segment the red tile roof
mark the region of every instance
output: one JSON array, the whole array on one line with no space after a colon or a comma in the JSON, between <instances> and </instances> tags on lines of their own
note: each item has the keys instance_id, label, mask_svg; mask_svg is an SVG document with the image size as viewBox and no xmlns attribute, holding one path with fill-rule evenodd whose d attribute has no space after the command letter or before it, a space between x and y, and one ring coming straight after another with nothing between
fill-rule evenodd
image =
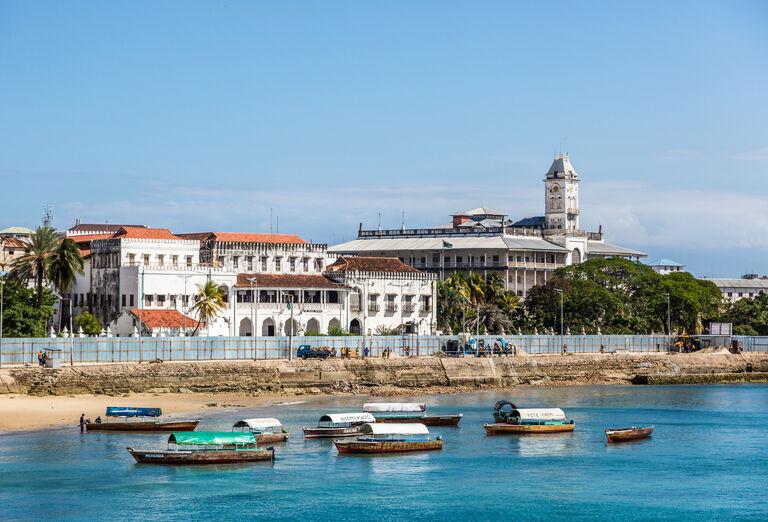
<instances>
[{"instance_id":1,"label":"red tile roof","mask_svg":"<svg viewBox=\"0 0 768 522\"><path fill-rule=\"evenodd\" d=\"M394 272L401 273L405 272L412 273L418 273L420 271L402 262L399 258L391 257L341 257L326 268L326 272Z\"/></svg>"},{"instance_id":2,"label":"red tile roof","mask_svg":"<svg viewBox=\"0 0 768 522\"><path fill-rule=\"evenodd\" d=\"M314 288L337 289L342 288L343 285L336 283L321 275L297 274L238 274L236 286L241 287L276 288L284 288L288 289L301 288ZM255 284L248 279L255 279Z\"/></svg>"},{"instance_id":3,"label":"red tile roof","mask_svg":"<svg viewBox=\"0 0 768 522\"><path fill-rule=\"evenodd\" d=\"M80 235L68 236L68 239L70 239L76 243L80 244L85 243L89 243L93 240L108 239L113 237L114 233L100 233L96 234L84 234Z\"/></svg>"},{"instance_id":4,"label":"red tile roof","mask_svg":"<svg viewBox=\"0 0 768 522\"><path fill-rule=\"evenodd\" d=\"M162 310L140 309L135 308L130 310L131 314L138 319L151 330L157 328L195 328L197 324L196 320L182 314L176 310Z\"/></svg>"},{"instance_id":5,"label":"red tile roof","mask_svg":"<svg viewBox=\"0 0 768 522\"><path fill-rule=\"evenodd\" d=\"M189 239L194 239L203 240L212 239L221 242L258 243L279 244L307 244L305 240L296 235L290 234L249 233L221 232L200 232L194 233L179 234L179 236Z\"/></svg>"},{"instance_id":6,"label":"red tile roof","mask_svg":"<svg viewBox=\"0 0 768 522\"><path fill-rule=\"evenodd\" d=\"M183 240L184 238L174 235L169 229L161 228L152 228L128 226L123 226L111 237L118 238L156 239L162 239Z\"/></svg>"},{"instance_id":7,"label":"red tile roof","mask_svg":"<svg viewBox=\"0 0 768 522\"><path fill-rule=\"evenodd\" d=\"M122 227L147 227L144 225L138 225L106 224L108 223L100 224L87 224L79 223L67 230L73 232L103 233L115 233Z\"/></svg>"},{"instance_id":8,"label":"red tile roof","mask_svg":"<svg viewBox=\"0 0 768 522\"><path fill-rule=\"evenodd\" d=\"M0 242L3 248L22 248L24 249L29 248L29 244L17 238L11 237L6 238L0 238Z\"/></svg>"}]
</instances>

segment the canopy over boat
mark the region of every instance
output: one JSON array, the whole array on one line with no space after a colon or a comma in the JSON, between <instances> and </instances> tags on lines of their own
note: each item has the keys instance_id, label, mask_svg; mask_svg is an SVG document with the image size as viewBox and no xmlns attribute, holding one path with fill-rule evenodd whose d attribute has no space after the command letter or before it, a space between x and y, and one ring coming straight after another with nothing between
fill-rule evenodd
<instances>
[{"instance_id":1,"label":"canopy over boat","mask_svg":"<svg viewBox=\"0 0 768 522\"><path fill-rule=\"evenodd\" d=\"M533 420L542 421L557 421L566 420L566 416L563 410L558 408L531 408L525 409L520 408L512 410L511 415L513 417L518 418L523 421Z\"/></svg>"},{"instance_id":2,"label":"canopy over boat","mask_svg":"<svg viewBox=\"0 0 768 522\"><path fill-rule=\"evenodd\" d=\"M423 403L366 403L363 407L364 412L424 412L427 406Z\"/></svg>"},{"instance_id":3,"label":"canopy over boat","mask_svg":"<svg viewBox=\"0 0 768 522\"><path fill-rule=\"evenodd\" d=\"M345 423L363 423L368 422L373 423L377 421L371 413L336 413L334 414L328 414L320 417L320 422L330 422L338 424Z\"/></svg>"},{"instance_id":4,"label":"canopy over boat","mask_svg":"<svg viewBox=\"0 0 768 522\"><path fill-rule=\"evenodd\" d=\"M256 440L254 434L249 432L181 432L177 433L172 433L168 439L168 443L174 443L180 445L223 445L246 444L255 444Z\"/></svg>"},{"instance_id":5,"label":"canopy over boat","mask_svg":"<svg viewBox=\"0 0 768 522\"><path fill-rule=\"evenodd\" d=\"M404 423L400 424L390 423L385 424L377 423L367 423L362 425L362 433L372 435L415 435L430 434L428 429L424 424L410 423Z\"/></svg>"},{"instance_id":6,"label":"canopy over boat","mask_svg":"<svg viewBox=\"0 0 768 522\"><path fill-rule=\"evenodd\" d=\"M249 428L255 431L264 431L273 428L282 428L282 424L278 419L272 418L254 418L252 419L246 419L236 422L233 426L233 428Z\"/></svg>"},{"instance_id":7,"label":"canopy over boat","mask_svg":"<svg viewBox=\"0 0 768 522\"><path fill-rule=\"evenodd\" d=\"M106 412L106 416L111 417L158 417L162 415L160 408L146 408L124 407L107 407Z\"/></svg>"}]
</instances>

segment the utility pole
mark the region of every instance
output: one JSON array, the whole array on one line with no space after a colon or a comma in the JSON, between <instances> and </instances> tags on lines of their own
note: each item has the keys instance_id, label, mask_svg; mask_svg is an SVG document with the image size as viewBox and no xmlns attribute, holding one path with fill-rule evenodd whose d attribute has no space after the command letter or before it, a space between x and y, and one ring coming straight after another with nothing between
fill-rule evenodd
<instances>
[{"instance_id":1,"label":"utility pole","mask_svg":"<svg viewBox=\"0 0 768 522\"><path fill-rule=\"evenodd\" d=\"M560 335L563 336L564 334L564 297L563 290L559 289L554 290L560 294Z\"/></svg>"},{"instance_id":2,"label":"utility pole","mask_svg":"<svg viewBox=\"0 0 768 522\"><path fill-rule=\"evenodd\" d=\"M257 289L256 277L252 277L247 279L253 286L251 293L251 307L252 329L252 336L253 346L254 360L256 360L256 352L257 348L256 341L256 311Z\"/></svg>"},{"instance_id":3,"label":"utility pole","mask_svg":"<svg viewBox=\"0 0 768 522\"><path fill-rule=\"evenodd\" d=\"M5 276L8 274L4 271L0 271L0 367L2 367L2 354L3 350L2 346L3 340L3 321L4 299L4 294Z\"/></svg>"},{"instance_id":4,"label":"utility pole","mask_svg":"<svg viewBox=\"0 0 768 522\"><path fill-rule=\"evenodd\" d=\"M293 304L293 300L294 296L291 294L288 295L289 300L288 304L290 312L290 316L289 323L290 326L289 331L288 356L288 360L291 361L292 359L292 342L294 326L294 321L293 319L294 315Z\"/></svg>"},{"instance_id":5,"label":"utility pole","mask_svg":"<svg viewBox=\"0 0 768 522\"><path fill-rule=\"evenodd\" d=\"M668 293L663 294L665 295L667 302L667 335L670 336L672 335L671 326L671 315L670 298L670 294Z\"/></svg>"}]
</instances>

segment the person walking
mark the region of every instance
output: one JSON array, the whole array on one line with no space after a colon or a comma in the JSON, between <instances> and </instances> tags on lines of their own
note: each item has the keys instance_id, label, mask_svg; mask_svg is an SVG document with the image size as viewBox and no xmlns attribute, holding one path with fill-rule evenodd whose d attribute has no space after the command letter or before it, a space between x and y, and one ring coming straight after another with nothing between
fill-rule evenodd
<instances>
[{"instance_id":1,"label":"person walking","mask_svg":"<svg viewBox=\"0 0 768 522\"><path fill-rule=\"evenodd\" d=\"M82 413L79 421L80 429L81 433L84 433L86 424L86 420L85 415L86 414Z\"/></svg>"},{"instance_id":2,"label":"person walking","mask_svg":"<svg viewBox=\"0 0 768 522\"><path fill-rule=\"evenodd\" d=\"M40 350L37 355L38 360L38 364L41 368L44 365L43 354L42 350L41 352Z\"/></svg>"}]
</instances>

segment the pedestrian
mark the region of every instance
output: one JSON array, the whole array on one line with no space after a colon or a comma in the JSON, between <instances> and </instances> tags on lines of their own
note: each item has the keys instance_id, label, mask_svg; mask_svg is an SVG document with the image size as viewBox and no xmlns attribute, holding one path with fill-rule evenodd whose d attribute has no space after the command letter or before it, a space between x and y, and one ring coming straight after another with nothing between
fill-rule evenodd
<instances>
[{"instance_id":1,"label":"pedestrian","mask_svg":"<svg viewBox=\"0 0 768 522\"><path fill-rule=\"evenodd\" d=\"M44 364L43 353L42 351L39 351L37 356L38 360L38 364L41 368Z\"/></svg>"},{"instance_id":2,"label":"pedestrian","mask_svg":"<svg viewBox=\"0 0 768 522\"><path fill-rule=\"evenodd\" d=\"M80 429L81 433L83 433L85 431L86 421L85 415L86 414L82 413L79 421Z\"/></svg>"}]
</instances>

